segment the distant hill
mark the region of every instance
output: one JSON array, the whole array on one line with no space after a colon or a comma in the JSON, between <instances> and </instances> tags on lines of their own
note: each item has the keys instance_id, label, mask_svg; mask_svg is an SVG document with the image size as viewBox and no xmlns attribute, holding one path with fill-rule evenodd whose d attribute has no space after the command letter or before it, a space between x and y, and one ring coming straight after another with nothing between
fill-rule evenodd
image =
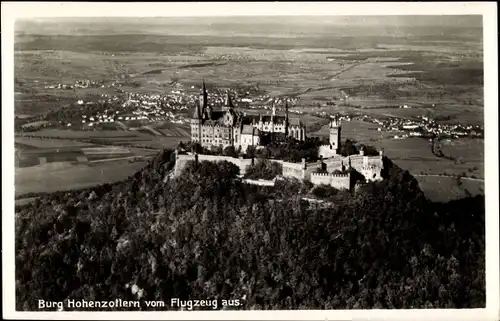
<instances>
[{"instance_id":1,"label":"distant hill","mask_svg":"<svg viewBox=\"0 0 500 321\"><path fill-rule=\"evenodd\" d=\"M268 37L324 37L390 36L400 37L411 36L424 36L441 35L445 37L460 36L467 36L473 38L482 38L482 16L469 16L320 16L254 16L220 17L197 17L129 18L60 18L21 20L17 21L15 27L16 33L47 35L98 35L131 34L182 35L227 36Z\"/></svg>"}]
</instances>

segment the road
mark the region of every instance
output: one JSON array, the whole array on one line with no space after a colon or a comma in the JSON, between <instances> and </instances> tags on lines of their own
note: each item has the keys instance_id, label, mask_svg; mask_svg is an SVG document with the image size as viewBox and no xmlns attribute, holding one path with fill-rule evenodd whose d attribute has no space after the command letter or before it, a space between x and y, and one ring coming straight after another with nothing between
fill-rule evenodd
<instances>
[{"instance_id":1,"label":"road","mask_svg":"<svg viewBox=\"0 0 500 321\"><path fill-rule=\"evenodd\" d=\"M433 177L441 177L456 178L456 176L447 175L433 174L412 174L412 176L417 177L426 177L424 176ZM484 179L478 178L464 177L460 177L460 179L462 179L474 181L483 181L484 183Z\"/></svg>"},{"instance_id":2,"label":"road","mask_svg":"<svg viewBox=\"0 0 500 321\"><path fill-rule=\"evenodd\" d=\"M111 161L123 160L132 159L142 160L150 158L152 156L128 156L126 157L111 158L95 160L89 161L89 163L108 162Z\"/></svg>"}]
</instances>

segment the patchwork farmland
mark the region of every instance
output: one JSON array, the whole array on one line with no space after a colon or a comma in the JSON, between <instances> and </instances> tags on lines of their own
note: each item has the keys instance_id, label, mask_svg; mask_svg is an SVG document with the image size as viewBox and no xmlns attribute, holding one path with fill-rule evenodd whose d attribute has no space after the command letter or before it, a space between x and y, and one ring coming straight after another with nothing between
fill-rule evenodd
<instances>
[{"instance_id":1,"label":"patchwork farmland","mask_svg":"<svg viewBox=\"0 0 500 321\"><path fill-rule=\"evenodd\" d=\"M157 154L159 150L176 146L179 141L186 140L189 133L186 127L165 123L160 123L146 131L143 125L139 130L114 130L84 131L53 129L44 129L15 137L16 165L15 179L16 189L16 198L28 193L34 193L65 190L88 187L99 184L121 180L133 174L139 169L144 166L149 158Z\"/></svg>"}]
</instances>

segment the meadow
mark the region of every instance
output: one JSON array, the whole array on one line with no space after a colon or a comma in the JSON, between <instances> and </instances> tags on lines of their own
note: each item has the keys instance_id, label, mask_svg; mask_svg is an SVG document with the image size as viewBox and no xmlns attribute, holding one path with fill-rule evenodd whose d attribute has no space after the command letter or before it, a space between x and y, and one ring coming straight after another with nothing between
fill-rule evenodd
<instances>
[{"instance_id":1,"label":"meadow","mask_svg":"<svg viewBox=\"0 0 500 321\"><path fill-rule=\"evenodd\" d=\"M80 131L53 129L46 129L29 133L30 136L15 136L16 163L15 175L16 197L28 193L34 193L65 190L88 187L104 183L119 181L133 174L144 165L146 160L157 154L158 150L165 148L171 148L177 145L179 141L186 140L186 136L180 136L172 126L164 125L162 126L170 129L170 133L177 133L177 136L156 136L135 131Z\"/></svg>"},{"instance_id":2,"label":"meadow","mask_svg":"<svg viewBox=\"0 0 500 321\"><path fill-rule=\"evenodd\" d=\"M79 189L123 180L132 175L146 164L145 162L131 162L124 160L122 161L104 162L96 164L89 163L83 164L68 162L56 162L47 164L15 169L15 193L16 197L29 193L52 192Z\"/></svg>"},{"instance_id":3,"label":"meadow","mask_svg":"<svg viewBox=\"0 0 500 321\"><path fill-rule=\"evenodd\" d=\"M479 181L464 179L457 180L457 178L451 177L420 176L416 176L419 186L425 194L427 198L435 202L442 202L444 203L453 200L464 198L469 196L484 195L484 181Z\"/></svg>"}]
</instances>

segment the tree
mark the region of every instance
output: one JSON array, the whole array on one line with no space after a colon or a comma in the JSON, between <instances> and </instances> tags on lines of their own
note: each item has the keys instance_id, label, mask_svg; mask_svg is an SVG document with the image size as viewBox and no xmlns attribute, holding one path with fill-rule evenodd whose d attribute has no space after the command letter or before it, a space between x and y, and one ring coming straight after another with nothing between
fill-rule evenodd
<instances>
[{"instance_id":1,"label":"tree","mask_svg":"<svg viewBox=\"0 0 500 321\"><path fill-rule=\"evenodd\" d=\"M224 148L223 153L224 156L237 157L238 157L238 155L234 147L235 146L226 146L228 147Z\"/></svg>"},{"instance_id":2,"label":"tree","mask_svg":"<svg viewBox=\"0 0 500 321\"><path fill-rule=\"evenodd\" d=\"M222 155L223 150L222 145L216 146L218 145L212 145L210 149L211 153L215 155Z\"/></svg>"},{"instance_id":3,"label":"tree","mask_svg":"<svg viewBox=\"0 0 500 321\"><path fill-rule=\"evenodd\" d=\"M367 156L378 156L379 154L378 150L374 147L369 145L362 144L361 146L363 149L364 155Z\"/></svg>"},{"instance_id":4,"label":"tree","mask_svg":"<svg viewBox=\"0 0 500 321\"><path fill-rule=\"evenodd\" d=\"M321 185L314 187L312 190L312 194L317 197L319 198L326 199L335 196L339 191L339 190L331 186L327 185Z\"/></svg>"},{"instance_id":5,"label":"tree","mask_svg":"<svg viewBox=\"0 0 500 321\"><path fill-rule=\"evenodd\" d=\"M345 157L346 156L357 154L358 154L358 150L356 146L355 147L355 142L349 139L348 139L343 143L341 145L340 150L340 154Z\"/></svg>"},{"instance_id":6,"label":"tree","mask_svg":"<svg viewBox=\"0 0 500 321\"><path fill-rule=\"evenodd\" d=\"M246 150L246 154L249 158L253 158L257 155L256 148L255 146L251 145L249 146L248 146Z\"/></svg>"},{"instance_id":7,"label":"tree","mask_svg":"<svg viewBox=\"0 0 500 321\"><path fill-rule=\"evenodd\" d=\"M282 165L279 163L271 161L264 159L259 159L256 164L247 169L245 176L245 178L256 179L264 179L269 180L274 178L277 176L282 175Z\"/></svg>"},{"instance_id":8,"label":"tree","mask_svg":"<svg viewBox=\"0 0 500 321\"><path fill-rule=\"evenodd\" d=\"M196 142L191 144L191 152L196 153L200 153L202 152L202 148L201 144L200 144Z\"/></svg>"}]
</instances>

